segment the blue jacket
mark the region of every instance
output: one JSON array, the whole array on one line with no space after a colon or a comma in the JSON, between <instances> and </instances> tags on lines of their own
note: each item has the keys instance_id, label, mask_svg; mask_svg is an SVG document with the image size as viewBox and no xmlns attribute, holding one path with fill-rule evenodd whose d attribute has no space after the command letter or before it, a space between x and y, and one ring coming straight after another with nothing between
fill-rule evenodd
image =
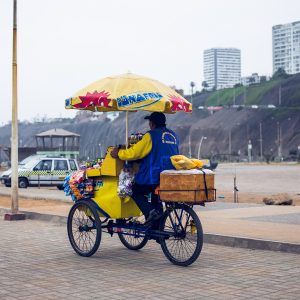
<instances>
[{"instance_id":1,"label":"blue jacket","mask_svg":"<svg viewBox=\"0 0 300 300\"><path fill-rule=\"evenodd\" d=\"M179 141L177 136L174 132L170 130L165 127L159 127L149 131L151 136L152 144L152 148L150 152L147 156L142 159L138 173L136 174L135 181L138 184L160 184L160 173L164 170L170 169L174 169L170 159L171 156L179 154Z\"/></svg>"}]
</instances>

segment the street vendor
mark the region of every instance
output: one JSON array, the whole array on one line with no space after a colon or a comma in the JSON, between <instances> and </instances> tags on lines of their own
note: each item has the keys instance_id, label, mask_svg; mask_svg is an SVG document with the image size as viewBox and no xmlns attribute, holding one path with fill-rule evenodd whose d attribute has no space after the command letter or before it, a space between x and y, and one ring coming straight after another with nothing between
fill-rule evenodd
<instances>
[{"instance_id":1,"label":"street vendor","mask_svg":"<svg viewBox=\"0 0 300 300\"><path fill-rule=\"evenodd\" d=\"M166 127L166 118L164 114L160 112L154 112L144 118L150 121L149 122L150 129L139 142L128 149L123 149L113 148L111 155L114 158L129 161L142 159L138 172L135 176L135 182L132 188L132 197L141 211L145 216L146 220L146 224L152 224L160 218L161 212L158 206L157 207L158 197L154 193L155 189L160 185L160 174L163 170L174 169L170 159L171 156L179 154L179 141L177 135L171 130ZM152 200L150 204L145 196L152 192Z\"/></svg>"}]
</instances>

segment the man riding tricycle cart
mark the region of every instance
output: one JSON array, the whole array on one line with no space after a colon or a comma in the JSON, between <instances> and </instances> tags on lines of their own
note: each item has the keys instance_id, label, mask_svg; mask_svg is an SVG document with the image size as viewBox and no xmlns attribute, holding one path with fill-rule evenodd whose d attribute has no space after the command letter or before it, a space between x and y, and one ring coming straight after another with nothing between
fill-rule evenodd
<instances>
[{"instance_id":1,"label":"man riding tricycle cart","mask_svg":"<svg viewBox=\"0 0 300 300\"><path fill-rule=\"evenodd\" d=\"M108 112L109 111L126 111L126 117L125 144L117 147L108 147L104 159L95 166L79 171L66 179L66 192L71 194L75 202L68 215L68 237L73 248L80 256L91 256L96 252L100 244L102 232L106 232L112 235L117 234L124 246L131 250L137 250L143 248L151 238L156 240L160 245L166 257L174 264L185 266L192 264L199 257L203 243L203 233L201 223L192 206L215 200L214 175L211 171L202 168L201 162L185 158L179 154L178 138L174 132L166 127L166 119L164 113L192 112L192 105L180 95L173 90L157 81L132 74L123 75L108 77L94 83L78 92L75 96L66 100L66 108ZM138 135L128 136L128 112L142 110L153 112L144 118L149 120L150 130L144 135ZM192 170L175 170L183 168Z\"/></svg>"}]
</instances>

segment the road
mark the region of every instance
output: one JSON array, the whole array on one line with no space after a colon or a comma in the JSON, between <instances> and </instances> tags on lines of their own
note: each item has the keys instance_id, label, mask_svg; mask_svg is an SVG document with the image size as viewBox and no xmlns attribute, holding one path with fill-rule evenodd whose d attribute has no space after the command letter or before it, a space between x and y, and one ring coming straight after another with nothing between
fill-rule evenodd
<instances>
[{"instance_id":1,"label":"road","mask_svg":"<svg viewBox=\"0 0 300 300\"><path fill-rule=\"evenodd\" d=\"M250 164L244 163L232 163L228 164L219 164L215 172L215 184L218 196L225 196L221 199L229 202L233 202L233 179L236 174L237 185L239 192L239 201L246 203L262 203L263 198L274 194L287 193L293 198L295 204L300 205L300 164L258 164L254 163ZM56 187L43 187L39 189L36 187L31 187L27 189L19 189L20 197L64 200L69 199L65 196L63 191L59 191ZM0 195L10 195L10 189L1 184L0 185Z\"/></svg>"},{"instance_id":2,"label":"road","mask_svg":"<svg viewBox=\"0 0 300 300\"><path fill-rule=\"evenodd\" d=\"M300 205L300 164L292 163L294 164L262 164L233 163L229 164L220 164L216 170L216 184L217 194L220 196L225 196L225 201L232 201L233 197L234 176L236 176L236 180L239 193L239 198L240 202L257 203L261 203L264 197L268 197L275 194L286 193L290 195L294 200L295 204Z\"/></svg>"}]
</instances>

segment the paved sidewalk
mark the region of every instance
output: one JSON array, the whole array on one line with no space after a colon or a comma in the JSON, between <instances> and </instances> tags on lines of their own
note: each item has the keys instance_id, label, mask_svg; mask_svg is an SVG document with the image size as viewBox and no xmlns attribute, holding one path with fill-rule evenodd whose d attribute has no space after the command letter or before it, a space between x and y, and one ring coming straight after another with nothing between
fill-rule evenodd
<instances>
[{"instance_id":1,"label":"paved sidewalk","mask_svg":"<svg viewBox=\"0 0 300 300\"><path fill-rule=\"evenodd\" d=\"M248 204L242 203L240 204L226 203L218 201L214 203L208 203L205 207L195 206L195 209L200 217L205 235L205 242L240 247L255 249L262 249L277 250L294 253L300 253L300 206L271 206L255 204ZM56 200L38 200L20 199L20 211L35 212L28 215L28 218L59 222L66 222L66 217L73 203L69 197L65 197L64 201ZM10 198L6 197L0 197L0 212L2 208L10 209ZM2 209L2 212L6 211Z\"/></svg>"},{"instance_id":2,"label":"paved sidewalk","mask_svg":"<svg viewBox=\"0 0 300 300\"><path fill-rule=\"evenodd\" d=\"M94 256L89 258L80 257L75 254L69 244L66 232L66 227L55 223L29 220L16 222L7 222L0 218L0 299L67 299L194 299L299 299L300 289L300 264L299 255L286 253L225 247L205 244L199 259L191 266L186 268L172 265L164 256L159 245L152 241L147 244L143 250L137 252L128 250L121 244L117 237L103 236L100 248Z\"/></svg>"},{"instance_id":3,"label":"paved sidewalk","mask_svg":"<svg viewBox=\"0 0 300 300\"><path fill-rule=\"evenodd\" d=\"M69 200L69 197L66 197L64 192L61 190L59 190L55 187L29 187L25 189L18 189L19 195L22 199L23 198L38 200L53 200L60 201L64 202ZM0 195L3 196L10 196L11 194L11 188L6 187L2 184L0 184Z\"/></svg>"},{"instance_id":4,"label":"paved sidewalk","mask_svg":"<svg viewBox=\"0 0 300 300\"><path fill-rule=\"evenodd\" d=\"M243 204L223 203L218 201L214 203L209 203L204 207L199 207L195 209L199 214L205 232L239 237L244 237L297 244L300 246L300 206L276 206L252 204Z\"/></svg>"}]
</instances>

